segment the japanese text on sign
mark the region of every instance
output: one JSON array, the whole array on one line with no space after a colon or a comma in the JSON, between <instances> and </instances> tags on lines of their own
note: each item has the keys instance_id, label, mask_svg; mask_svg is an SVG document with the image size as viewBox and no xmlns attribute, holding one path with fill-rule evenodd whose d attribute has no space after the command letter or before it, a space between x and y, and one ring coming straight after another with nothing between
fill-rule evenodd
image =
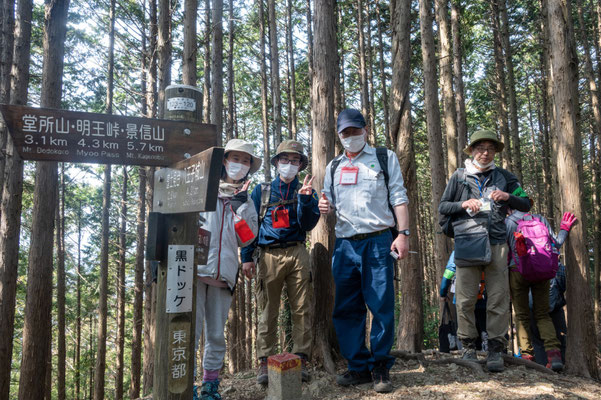
<instances>
[{"instance_id":1,"label":"japanese text on sign","mask_svg":"<svg viewBox=\"0 0 601 400\"><path fill-rule=\"evenodd\" d=\"M194 258L194 245L170 245L168 251L168 257L166 303L166 313L183 313L192 311L193 282L194 272L193 264Z\"/></svg>"},{"instance_id":2,"label":"japanese text on sign","mask_svg":"<svg viewBox=\"0 0 601 400\"><path fill-rule=\"evenodd\" d=\"M184 330L177 330L172 332L171 361L171 375L172 379L180 379L186 376L186 362L188 354L188 345L187 332Z\"/></svg>"}]
</instances>

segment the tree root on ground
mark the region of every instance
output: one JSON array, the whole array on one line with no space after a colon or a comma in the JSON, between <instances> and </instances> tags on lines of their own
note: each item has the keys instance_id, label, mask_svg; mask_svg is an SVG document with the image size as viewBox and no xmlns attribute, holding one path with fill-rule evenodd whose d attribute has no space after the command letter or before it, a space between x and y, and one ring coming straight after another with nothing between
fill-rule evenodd
<instances>
[{"instance_id":1,"label":"tree root on ground","mask_svg":"<svg viewBox=\"0 0 601 400\"><path fill-rule=\"evenodd\" d=\"M485 364L485 360L480 360L477 362L464 360L460 358L446 356L442 353L435 350L426 350L421 353L413 353L397 350L393 350L389 354L397 358L407 360L417 360L421 366L425 367L430 364L455 364L467 368L472 369L477 375L481 377L486 375L481 364ZM517 365L521 365L545 374L557 375L555 372L535 362L519 358L504 354L503 359L506 364ZM426 359L426 355L437 357L436 359ZM487 355L486 353L480 352L479 354ZM438 358L442 356L444 358Z\"/></svg>"}]
</instances>

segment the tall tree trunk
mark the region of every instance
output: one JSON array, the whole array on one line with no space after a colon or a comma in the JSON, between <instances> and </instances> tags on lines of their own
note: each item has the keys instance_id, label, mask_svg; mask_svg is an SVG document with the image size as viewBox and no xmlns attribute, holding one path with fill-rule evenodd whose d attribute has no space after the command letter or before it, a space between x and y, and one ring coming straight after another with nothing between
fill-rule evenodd
<instances>
[{"instance_id":1,"label":"tall tree trunk","mask_svg":"<svg viewBox=\"0 0 601 400\"><path fill-rule=\"evenodd\" d=\"M287 2L287 37L289 60L289 68L288 66L289 76L290 94L289 98L290 108L290 112L288 117L290 121L290 134L292 139L297 140L297 109L296 88L295 52L293 29L292 23L293 1L289 0Z\"/></svg>"},{"instance_id":2,"label":"tall tree trunk","mask_svg":"<svg viewBox=\"0 0 601 400\"><path fill-rule=\"evenodd\" d=\"M510 150L510 139L508 126L507 97L505 79L505 74L499 15L499 11L498 0L490 0L491 16L491 23L493 30L493 44L495 63L496 102L497 112L497 122L501 138L508 150ZM504 168L513 170L513 164L511 150L499 154Z\"/></svg>"},{"instance_id":3,"label":"tall tree trunk","mask_svg":"<svg viewBox=\"0 0 601 400\"><path fill-rule=\"evenodd\" d=\"M548 10L547 21L550 37L550 60L553 76L553 93L558 142L557 162L560 194L563 208L579 216L580 222L572 228L566 249L568 273L569 279L567 283L568 313L568 322L571 334L567 343L566 358L567 371L578 375L599 379L599 372L597 363L598 351L591 307L591 299L587 276L589 261L586 236L586 224L587 220L582 202L582 151L581 138L576 119L578 109L577 82L575 70L577 62L571 17L570 3L565 0L548 0Z\"/></svg>"},{"instance_id":4,"label":"tall tree trunk","mask_svg":"<svg viewBox=\"0 0 601 400\"><path fill-rule=\"evenodd\" d=\"M36 179L34 191L34 201L28 265L27 290L22 348L22 358L19 383L19 400L39 399L44 396L44 385L40 385L40 377L46 375L48 355L51 338L52 268L52 256L54 221L54 211L56 207L57 162L38 162L36 166ZM67 13L69 4L69 0L59 0L45 3L44 57L40 106L51 108L60 108L62 84L64 47L66 32Z\"/></svg>"},{"instance_id":5,"label":"tall tree trunk","mask_svg":"<svg viewBox=\"0 0 601 400\"><path fill-rule=\"evenodd\" d=\"M315 30L314 77L311 94L312 102L312 130L314 134L312 146L312 173L318 183L315 189L319 192L324 178L326 165L334 157L334 144L336 128L333 93L334 89L336 53L335 7L334 0L315 0ZM313 311L314 353L329 373L335 373L335 366L332 356L332 349L335 342L335 336L331 318L333 307L334 284L330 264L334 242L334 219L332 215L323 216L311 233L311 242L313 246L311 253L314 278L315 305Z\"/></svg>"},{"instance_id":6,"label":"tall tree trunk","mask_svg":"<svg viewBox=\"0 0 601 400\"><path fill-rule=\"evenodd\" d=\"M138 193L138 203L136 237L136 257L134 285L133 316L132 350L131 359L131 372L130 399L137 399L140 395L141 358L142 342L143 310L143 296L144 284L143 277L144 271L145 225L146 213L146 169L140 166L138 169L139 180Z\"/></svg>"},{"instance_id":7,"label":"tall tree trunk","mask_svg":"<svg viewBox=\"0 0 601 400\"><path fill-rule=\"evenodd\" d=\"M517 176L520 182L523 182L521 154L520 147L519 129L518 118L518 110L516 90L516 85L514 73L513 55L510 38L509 27L508 8L506 0L495 0L500 2L500 8L502 23L502 30L501 34L504 51L504 58L507 71L507 91L509 103L510 125L511 149L513 164L512 172Z\"/></svg>"},{"instance_id":8,"label":"tall tree trunk","mask_svg":"<svg viewBox=\"0 0 601 400\"><path fill-rule=\"evenodd\" d=\"M158 38L157 42L158 62L158 84L157 115L160 119L164 117L165 97L165 88L170 84L171 80L172 30L172 12L170 0L159 0L158 5Z\"/></svg>"},{"instance_id":9,"label":"tall tree trunk","mask_svg":"<svg viewBox=\"0 0 601 400\"><path fill-rule=\"evenodd\" d=\"M271 92L273 120L273 128L274 148L276 148L282 140L281 125L282 127L281 102L280 69L279 58L279 52L277 28L277 15L275 5L275 0L267 0L268 8L269 36L270 50Z\"/></svg>"},{"instance_id":10,"label":"tall tree trunk","mask_svg":"<svg viewBox=\"0 0 601 400\"><path fill-rule=\"evenodd\" d=\"M98 314L99 318L98 329L98 347L95 367L94 392L94 400L104 400L105 389L106 349L108 308L107 304L108 290L109 225L110 192L111 190L111 166L106 164L104 175L101 244L100 271L100 281ZM114 65L115 10L116 6L116 0L111 0L110 4L109 19L109 38L108 61L106 114L112 114L113 109Z\"/></svg>"},{"instance_id":11,"label":"tall tree trunk","mask_svg":"<svg viewBox=\"0 0 601 400\"><path fill-rule=\"evenodd\" d=\"M314 42L313 35L313 25L311 5L311 0L306 0L306 21L307 27L306 31L307 39L307 51L308 69L308 73L307 77L309 84L309 93L313 93L314 66L313 43ZM313 132L312 129L312 121L307 126L310 143L312 143ZM309 96L309 108L312 109L312 96Z\"/></svg>"},{"instance_id":12,"label":"tall tree trunk","mask_svg":"<svg viewBox=\"0 0 601 400\"><path fill-rule=\"evenodd\" d=\"M260 47L260 64L261 86L261 109L262 123L263 143L264 159L267 161L263 163L265 181L268 182L272 181L271 180L270 148L269 134L268 117L267 79L266 55L265 48L265 25L264 4L263 0L257 0L259 8L259 25Z\"/></svg>"},{"instance_id":13,"label":"tall tree trunk","mask_svg":"<svg viewBox=\"0 0 601 400\"><path fill-rule=\"evenodd\" d=\"M361 107L361 111L366 121L370 122L370 113L368 78L366 60L365 38L364 25L364 11L363 0L356 0L357 23L358 39L358 52L357 57L359 61L359 68L358 72L360 81ZM368 141L373 147L376 143L374 126L369 126Z\"/></svg>"},{"instance_id":14,"label":"tall tree trunk","mask_svg":"<svg viewBox=\"0 0 601 400\"><path fill-rule=\"evenodd\" d=\"M80 199L79 203L77 223L78 232L77 247L77 264L76 271L77 277L76 292L76 328L75 373L75 399L80 400L81 384L81 342L82 328L81 305L81 256L82 234L82 202Z\"/></svg>"},{"instance_id":15,"label":"tall tree trunk","mask_svg":"<svg viewBox=\"0 0 601 400\"><path fill-rule=\"evenodd\" d=\"M211 123L217 126L218 137L216 145L221 146L222 142L223 116L223 35L223 0L213 0L212 18L213 26L213 30L211 52L212 63L211 68Z\"/></svg>"},{"instance_id":16,"label":"tall tree trunk","mask_svg":"<svg viewBox=\"0 0 601 400\"><path fill-rule=\"evenodd\" d=\"M430 0L420 0L420 26L424 81L424 92L428 138L431 184L431 217L437 216L438 204L446 186L446 173L442 151L442 138L440 122L440 111L438 99L438 90L436 68L436 60L433 34L432 29L431 5ZM435 262L439 271L437 275L438 283L441 279L444 267L449 255L449 244L447 238L442 234L436 234L434 238L434 244ZM456 138L450 142L446 140L449 146L456 146ZM454 105L452 110L454 115ZM457 160L455 155L455 165ZM453 161L449 161L450 166ZM450 118L452 123L454 119Z\"/></svg>"},{"instance_id":17,"label":"tall tree trunk","mask_svg":"<svg viewBox=\"0 0 601 400\"><path fill-rule=\"evenodd\" d=\"M387 147L393 146L390 129L389 106L387 84L387 76L385 67L386 61L385 63L383 44L383 33L381 11L380 7L381 7L379 0L376 0L376 6L377 40L378 45L380 82L381 86L382 106L384 115L384 119L386 146Z\"/></svg>"},{"instance_id":18,"label":"tall tree trunk","mask_svg":"<svg viewBox=\"0 0 601 400\"><path fill-rule=\"evenodd\" d=\"M532 105L530 89L530 84L531 83L527 82L526 87L526 94L528 105L528 117L530 126L531 134L531 149L533 157L529 157L532 163L532 170L535 176L534 181L535 183L536 193L539 194L536 198L536 209L538 213L543 213L542 202L542 187L540 173L540 161L538 155L537 137L534 126Z\"/></svg>"},{"instance_id":19,"label":"tall tree trunk","mask_svg":"<svg viewBox=\"0 0 601 400\"><path fill-rule=\"evenodd\" d=\"M23 162L14 145L12 139L8 134L6 150L5 174L2 178L3 189L1 198L0 219L0 367L0 398L5 399L9 397L11 364L13 346L14 324L18 269L19 244L21 221L23 179ZM29 69L31 38L31 24L25 21L31 21L33 4L31 0L18 0L18 14L15 26L15 50L13 59L10 103L24 105L27 101L27 91L29 80Z\"/></svg>"},{"instance_id":20,"label":"tall tree trunk","mask_svg":"<svg viewBox=\"0 0 601 400\"><path fill-rule=\"evenodd\" d=\"M116 339L117 349L117 363L115 383L115 400L122 400L124 389L123 383L124 369L125 319L125 296L126 252L127 242L126 238L127 218L127 203L128 179L127 166L123 166L123 175L120 218L121 222L119 233L119 260L117 274L117 335Z\"/></svg>"},{"instance_id":21,"label":"tall tree trunk","mask_svg":"<svg viewBox=\"0 0 601 400\"><path fill-rule=\"evenodd\" d=\"M233 0L229 0L228 36L228 88L227 92L228 102L227 125L226 130L226 141L228 141L234 137L234 81L235 83L234 74L235 74L233 65L234 51L234 9Z\"/></svg>"},{"instance_id":22,"label":"tall tree trunk","mask_svg":"<svg viewBox=\"0 0 601 400\"><path fill-rule=\"evenodd\" d=\"M149 47L148 51L149 61L149 65L147 77L148 81L148 87L149 89L147 93L148 115L150 117L156 117L158 111L157 108L157 77L158 73L157 56L158 45L157 41L158 33L157 8L157 0L149 0L149 24L150 28L149 35Z\"/></svg>"},{"instance_id":23,"label":"tall tree trunk","mask_svg":"<svg viewBox=\"0 0 601 400\"><path fill-rule=\"evenodd\" d=\"M371 24L368 22L372 20L371 12L370 1L367 1L366 10L368 23L366 24L367 28L366 31L366 64L368 81L369 105L369 118L368 122L371 127L372 134L374 138L374 144L378 145L375 117L376 119L374 87L374 76L373 72L374 68L374 50L372 44L372 37Z\"/></svg>"},{"instance_id":24,"label":"tall tree trunk","mask_svg":"<svg viewBox=\"0 0 601 400\"><path fill-rule=\"evenodd\" d=\"M0 19L0 103L8 103L10 99L11 77L12 61L13 57L14 33L15 22L14 18L15 4L15 0L2 0L0 3L1 8ZM6 153L6 148L8 137L8 132L2 118L0 118L0 177L4 176ZM0 199L2 196L3 189L0 185Z\"/></svg>"},{"instance_id":25,"label":"tall tree trunk","mask_svg":"<svg viewBox=\"0 0 601 400\"><path fill-rule=\"evenodd\" d=\"M57 270L57 325L58 329L57 348L58 352L57 369L57 392L59 400L65 400L66 396L66 381L65 377L66 367L66 345L65 322L65 299L66 293L65 260L65 221L65 172L64 163L61 163L60 186L60 190L57 188L57 204L56 213L57 217L56 226Z\"/></svg>"},{"instance_id":26,"label":"tall tree trunk","mask_svg":"<svg viewBox=\"0 0 601 400\"><path fill-rule=\"evenodd\" d=\"M183 60L182 67L182 80L185 85L196 86L197 62L197 20L198 0L185 0L184 5L184 16L183 20L184 30Z\"/></svg>"},{"instance_id":27,"label":"tall tree trunk","mask_svg":"<svg viewBox=\"0 0 601 400\"><path fill-rule=\"evenodd\" d=\"M466 157L462 150L467 146L467 122L464 87L463 76L463 48L461 42L461 9L460 0L451 0L451 24L453 44L453 66L455 102L457 117L457 138L458 160L458 165L461 166Z\"/></svg>"},{"instance_id":28,"label":"tall tree trunk","mask_svg":"<svg viewBox=\"0 0 601 400\"><path fill-rule=\"evenodd\" d=\"M440 49L439 61L443 103L445 133L447 148L447 177L449 177L454 173L458 166L458 156L456 111L455 100L453 92L453 76L452 69L453 65L450 22L448 8L448 0L435 0L435 5L436 19L438 26ZM434 201L438 204L438 198Z\"/></svg>"},{"instance_id":29,"label":"tall tree trunk","mask_svg":"<svg viewBox=\"0 0 601 400\"><path fill-rule=\"evenodd\" d=\"M150 261L145 261L144 309L144 327L143 331L144 335L143 342L144 340L143 377L143 394L146 395L150 393L153 387L154 365L155 322L156 306L156 285L153 281L151 266ZM146 171L147 184L146 187L146 208L150 210L152 206L154 174L154 167L147 167Z\"/></svg>"},{"instance_id":30,"label":"tall tree trunk","mask_svg":"<svg viewBox=\"0 0 601 400\"><path fill-rule=\"evenodd\" d=\"M100 279L98 309L97 348L94 376L94 400L99 400L104 399L105 389L106 348L107 330L107 319L108 309L107 305L108 285L109 240L109 216L111 185L111 165L106 165L104 171L103 200L101 222L102 228L101 238L100 271Z\"/></svg>"},{"instance_id":31,"label":"tall tree trunk","mask_svg":"<svg viewBox=\"0 0 601 400\"><path fill-rule=\"evenodd\" d=\"M205 0L205 21L204 46L204 67L203 76L204 74L203 83L203 109L204 117L203 121L206 123L210 123L211 111L211 52L212 29L211 20L211 4L210 0Z\"/></svg>"},{"instance_id":32,"label":"tall tree trunk","mask_svg":"<svg viewBox=\"0 0 601 400\"><path fill-rule=\"evenodd\" d=\"M415 232L417 228L418 204L418 196L413 133L411 127L410 76L410 64L405 61L410 59L411 51L410 33L411 15L411 0L392 0L391 5L392 51L392 59L393 71L392 75L390 112L391 122L391 132L396 138L396 144L395 150L399 158L402 173L409 198L409 225ZM401 261L401 298L399 323L397 333L397 348L414 352L421 352L423 339L422 266L418 256L410 253L406 259ZM409 248L414 250L419 248L418 233L410 235Z\"/></svg>"}]
</instances>

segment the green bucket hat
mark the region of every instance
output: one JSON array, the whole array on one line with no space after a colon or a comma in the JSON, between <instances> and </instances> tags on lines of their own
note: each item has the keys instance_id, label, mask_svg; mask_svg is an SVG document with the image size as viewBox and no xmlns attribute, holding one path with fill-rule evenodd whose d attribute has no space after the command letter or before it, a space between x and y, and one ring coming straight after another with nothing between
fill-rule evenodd
<instances>
[{"instance_id":1,"label":"green bucket hat","mask_svg":"<svg viewBox=\"0 0 601 400\"><path fill-rule=\"evenodd\" d=\"M283 153L292 153L300 155L301 159L301 163L299 167L299 172L303 170L307 167L308 163L308 157L304 153L304 149L303 145L299 142L294 140L285 140L279 144L275 155L271 159L271 164L277 168L277 161L279 156Z\"/></svg>"},{"instance_id":2,"label":"green bucket hat","mask_svg":"<svg viewBox=\"0 0 601 400\"><path fill-rule=\"evenodd\" d=\"M496 152L501 152L504 148L504 143L498 140L497 136L495 132L487 129L483 129L475 132L470 136L469 145L462 151L469 156L471 156L472 148L475 144L481 141L490 141L494 143L496 148Z\"/></svg>"}]
</instances>

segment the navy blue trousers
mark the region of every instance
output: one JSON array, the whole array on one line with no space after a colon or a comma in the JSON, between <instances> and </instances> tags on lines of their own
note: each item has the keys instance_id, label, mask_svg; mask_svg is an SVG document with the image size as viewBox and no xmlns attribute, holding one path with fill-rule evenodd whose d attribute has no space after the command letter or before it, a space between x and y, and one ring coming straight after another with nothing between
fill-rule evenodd
<instances>
[{"instance_id":1,"label":"navy blue trousers","mask_svg":"<svg viewBox=\"0 0 601 400\"><path fill-rule=\"evenodd\" d=\"M372 370L375 363L384 363L389 370L394 363L394 358L389 355L394 341L394 309L395 299L393 279L393 260L389 253L393 235L389 232L362 240L352 240L337 238L333 258L333 275L336 287L333 320L342 355L348 362L348 370L359 371ZM365 335L367 307L373 315L370 337L370 351L365 344Z\"/></svg>"}]
</instances>

